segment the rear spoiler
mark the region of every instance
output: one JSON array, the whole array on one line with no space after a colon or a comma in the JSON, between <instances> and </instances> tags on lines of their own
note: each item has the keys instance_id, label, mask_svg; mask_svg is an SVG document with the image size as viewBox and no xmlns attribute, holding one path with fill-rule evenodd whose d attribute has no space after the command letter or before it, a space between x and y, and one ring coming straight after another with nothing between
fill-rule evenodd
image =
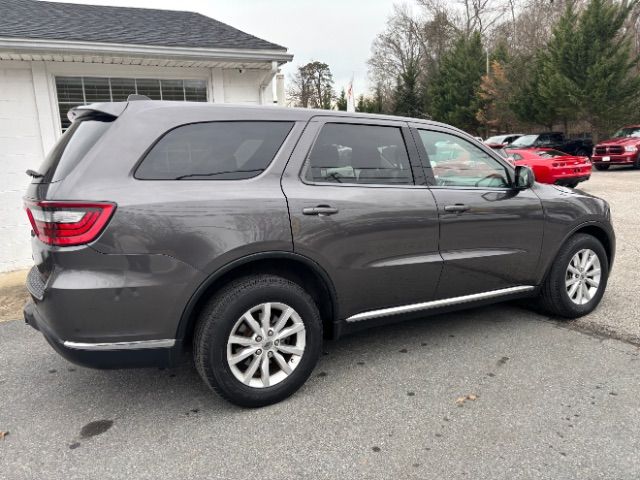
<instances>
[{"instance_id":1,"label":"rear spoiler","mask_svg":"<svg viewBox=\"0 0 640 480\"><path fill-rule=\"evenodd\" d=\"M75 107L68 111L67 116L70 121L73 122L81 118L88 117L105 117L110 120L114 120L123 113L129 102L111 102L109 103L97 103Z\"/></svg>"}]
</instances>

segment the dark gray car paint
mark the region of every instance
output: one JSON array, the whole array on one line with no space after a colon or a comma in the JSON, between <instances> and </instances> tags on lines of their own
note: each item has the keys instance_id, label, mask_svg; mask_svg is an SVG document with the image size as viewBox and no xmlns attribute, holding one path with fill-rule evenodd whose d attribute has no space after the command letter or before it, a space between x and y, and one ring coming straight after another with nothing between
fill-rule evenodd
<instances>
[{"instance_id":1,"label":"dark gray car paint","mask_svg":"<svg viewBox=\"0 0 640 480\"><path fill-rule=\"evenodd\" d=\"M539 198L532 189L518 190L511 188L479 188L444 186L437 186L430 167L428 157L419 135L418 130L442 132L472 141L468 135L437 126L411 123L420 157L427 168L427 181L437 204L440 228L439 249L444 261L443 268L436 295L437 300L520 285L538 285L536 270L540 256L544 225L543 207ZM469 207L467 211L456 213L445 212L445 206L459 204ZM498 156L497 161L510 173L511 167ZM477 143L472 142L494 158L494 152Z\"/></svg>"},{"instance_id":2,"label":"dark gray car paint","mask_svg":"<svg viewBox=\"0 0 640 480\"><path fill-rule=\"evenodd\" d=\"M428 188L424 186L395 186L312 184L301 181L300 175L303 164L318 133L326 122L356 123L367 124L367 120L326 117L309 123L293 154L282 179L282 186L288 201L295 252L311 258L327 270L340 297L339 314L344 318L363 311L433 299L442 266L442 259L438 251L438 222L436 204ZM338 209L338 213L328 216L303 215L303 208L327 205ZM377 120L376 125L407 127L405 122Z\"/></svg>"},{"instance_id":3,"label":"dark gray car paint","mask_svg":"<svg viewBox=\"0 0 640 480\"><path fill-rule=\"evenodd\" d=\"M189 329L177 325L206 282L231 265L265 252L281 252L302 255L324 270L336 291L335 321L369 310L521 284L538 285L563 241L583 225L594 225L608 236L612 258L615 242L606 202L582 193L537 184L530 190L468 191L432 188L421 185L402 187L308 185L298 175L320 124L327 120L441 129L470 138L462 132L446 125L404 118L293 109L226 106L175 102L138 101L113 106L108 111L121 113L116 121L78 166L62 182L30 185L26 197L37 199L111 201L117 203L116 213L101 236L89 246L65 248L47 246L34 238L34 261L48 282L44 300L34 299L38 311L60 339L83 342L100 342L173 338ZM167 131L182 124L220 120L276 120L296 122L270 167L256 178L232 181L144 181L133 178L135 167L149 147ZM426 155L409 140L408 150L418 183L427 183L432 176ZM328 203L334 205L340 213L330 217L302 216L301 208ZM461 197L473 207L467 214L445 215L438 207ZM477 145L501 161L491 150Z\"/></svg>"}]
</instances>

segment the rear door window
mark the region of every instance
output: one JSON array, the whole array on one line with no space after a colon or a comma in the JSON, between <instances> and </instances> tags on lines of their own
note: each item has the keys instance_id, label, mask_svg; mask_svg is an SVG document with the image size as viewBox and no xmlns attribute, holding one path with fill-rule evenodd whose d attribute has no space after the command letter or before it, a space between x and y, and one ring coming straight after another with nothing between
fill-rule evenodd
<instances>
[{"instance_id":1,"label":"rear door window","mask_svg":"<svg viewBox=\"0 0 640 480\"><path fill-rule=\"evenodd\" d=\"M146 156L135 173L135 178L147 180L239 180L257 176L268 167L293 126L293 122L239 121L241 122L212 122L184 125L168 132L156 143Z\"/></svg>"},{"instance_id":2,"label":"rear door window","mask_svg":"<svg viewBox=\"0 0 640 480\"><path fill-rule=\"evenodd\" d=\"M38 171L43 176L34 179L34 183L42 183L55 182L63 179L76 167L91 148L104 134L110 126L115 118L111 117L102 117L98 119L80 119L73 122L44 160Z\"/></svg>"},{"instance_id":3,"label":"rear door window","mask_svg":"<svg viewBox=\"0 0 640 480\"><path fill-rule=\"evenodd\" d=\"M316 183L398 185L414 184L413 177L405 144L400 128L387 126L327 123L323 127L309 155L303 175L307 181Z\"/></svg>"}]
</instances>

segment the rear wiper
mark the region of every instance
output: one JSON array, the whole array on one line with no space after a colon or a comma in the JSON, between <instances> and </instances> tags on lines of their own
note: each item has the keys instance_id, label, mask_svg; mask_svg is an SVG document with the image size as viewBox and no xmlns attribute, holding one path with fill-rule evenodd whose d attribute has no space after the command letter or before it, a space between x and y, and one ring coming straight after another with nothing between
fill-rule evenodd
<instances>
[{"instance_id":1,"label":"rear wiper","mask_svg":"<svg viewBox=\"0 0 640 480\"><path fill-rule=\"evenodd\" d=\"M36 178L42 178L44 175L38 172L31 169L27 169L25 173L31 177Z\"/></svg>"},{"instance_id":2,"label":"rear wiper","mask_svg":"<svg viewBox=\"0 0 640 480\"><path fill-rule=\"evenodd\" d=\"M207 173L198 173L182 175L175 178L175 180L179 180L192 177L209 177L219 175L235 173L244 173L261 172L265 169L254 169L252 170L240 170L226 171Z\"/></svg>"}]
</instances>

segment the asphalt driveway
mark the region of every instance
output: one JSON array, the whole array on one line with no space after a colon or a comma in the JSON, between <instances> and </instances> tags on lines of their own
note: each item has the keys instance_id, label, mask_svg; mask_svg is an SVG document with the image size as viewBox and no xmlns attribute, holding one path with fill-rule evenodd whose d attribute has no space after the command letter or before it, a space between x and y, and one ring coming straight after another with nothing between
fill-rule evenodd
<instances>
[{"instance_id":1,"label":"asphalt driveway","mask_svg":"<svg viewBox=\"0 0 640 480\"><path fill-rule=\"evenodd\" d=\"M0 430L11 432L0 443L0 477L9 479L206 478L245 479L344 478L486 478L491 479L578 478L637 479L640 475L640 350L629 343L592 336L508 304L436 317L368 331L329 344L312 378L292 399L261 410L243 410L229 405L207 390L189 363L174 370L95 371L73 366L55 354L40 335L19 321L0 323Z\"/></svg>"},{"instance_id":2,"label":"asphalt driveway","mask_svg":"<svg viewBox=\"0 0 640 480\"><path fill-rule=\"evenodd\" d=\"M353 478L428 478L547 479L572 478L638 480L640 471L640 279L636 266L640 247L640 223L638 219L640 171L618 170L595 173L583 189L610 200L618 241L618 253L606 295L597 311L573 323L558 323L512 305L495 306L386 327L354 335L329 344L312 378L292 399L262 410L242 410L225 403L207 390L189 363L173 370L94 371L71 365L54 353L39 334L18 321L0 322L0 432L10 432L0 443L0 479L213 478L236 479Z\"/></svg>"}]
</instances>

